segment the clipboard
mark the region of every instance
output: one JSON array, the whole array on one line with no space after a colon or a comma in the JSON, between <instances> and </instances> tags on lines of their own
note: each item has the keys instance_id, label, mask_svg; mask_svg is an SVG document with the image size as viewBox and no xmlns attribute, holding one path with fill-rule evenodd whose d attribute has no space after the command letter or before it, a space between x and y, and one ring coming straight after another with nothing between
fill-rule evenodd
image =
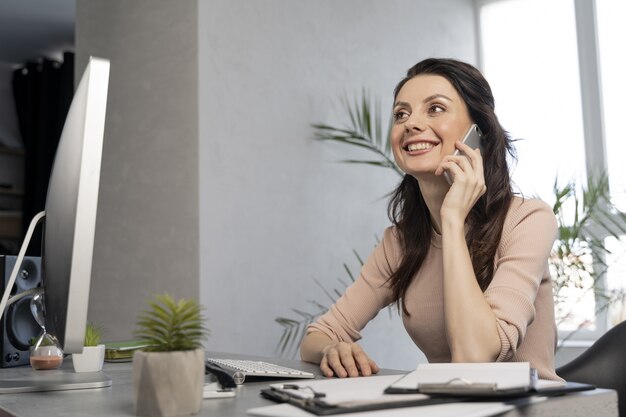
<instances>
[{"instance_id":1,"label":"clipboard","mask_svg":"<svg viewBox=\"0 0 626 417\"><path fill-rule=\"evenodd\" d=\"M375 400L356 400L335 404L326 402L323 398L307 397L295 395L287 390L283 390L273 387L266 389L262 389L260 393L262 397L278 403L287 403L295 406L315 415L322 416L326 416L368 411L430 405L434 405L459 402L458 398L450 397L438 397L424 396L421 398L407 398L403 395L397 396L395 395L388 399L379 401Z\"/></svg>"},{"instance_id":2,"label":"clipboard","mask_svg":"<svg viewBox=\"0 0 626 417\"><path fill-rule=\"evenodd\" d=\"M261 396L274 402L288 404L306 411L314 415L324 416L366 411L451 403L459 402L457 398L434 398L430 396L416 393L401 395L389 395L384 393L384 389L399 379L403 375L377 375L365 377L347 378L331 378L271 384L269 388L260 390Z\"/></svg>"},{"instance_id":3,"label":"clipboard","mask_svg":"<svg viewBox=\"0 0 626 417\"><path fill-rule=\"evenodd\" d=\"M386 394L410 394L421 393L437 397L453 397L459 399L471 399L484 401L520 398L537 395L546 396L552 396L575 392L595 389L594 385L568 382L541 380L537 378L536 370L531 368L528 362L516 363L456 363L434 364L420 364L415 371L408 373L385 389Z\"/></svg>"},{"instance_id":4,"label":"clipboard","mask_svg":"<svg viewBox=\"0 0 626 417\"><path fill-rule=\"evenodd\" d=\"M401 381L407 382L406 378L414 372L406 374L363 377L342 379L335 378L278 384L273 384L259 392L261 396L274 402L289 404L314 415L323 416L338 415L348 413L443 404L479 402L499 403L503 405L516 405L520 398L537 395L546 396L560 395L570 392L594 389L591 385L570 383L564 384L548 384L538 391L526 390L493 390L481 385L479 390L466 390L461 394L441 391L431 394L419 393L417 385L402 387Z\"/></svg>"}]
</instances>

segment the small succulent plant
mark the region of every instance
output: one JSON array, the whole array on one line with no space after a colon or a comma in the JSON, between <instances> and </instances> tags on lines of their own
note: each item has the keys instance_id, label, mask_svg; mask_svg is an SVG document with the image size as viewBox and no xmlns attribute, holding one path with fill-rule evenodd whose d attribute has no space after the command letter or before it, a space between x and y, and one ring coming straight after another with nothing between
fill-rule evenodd
<instances>
[{"instance_id":1,"label":"small succulent plant","mask_svg":"<svg viewBox=\"0 0 626 417\"><path fill-rule=\"evenodd\" d=\"M149 351L162 352L188 350L193 350L202 346L202 342L209 334L209 330L204 326L205 320L202 314L202 308L196 300L182 298L177 300L169 294L158 294L148 303L150 308L140 313L137 323L138 329L134 335L148 346L144 350Z\"/></svg>"},{"instance_id":2,"label":"small succulent plant","mask_svg":"<svg viewBox=\"0 0 626 417\"><path fill-rule=\"evenodd\" d=\"M101 327L94 324L89 321L86 326L85 333L84 346L88 347L89 346L98 346L102 338L103 333L103 329Z\"/></svg>"}]
</instances>

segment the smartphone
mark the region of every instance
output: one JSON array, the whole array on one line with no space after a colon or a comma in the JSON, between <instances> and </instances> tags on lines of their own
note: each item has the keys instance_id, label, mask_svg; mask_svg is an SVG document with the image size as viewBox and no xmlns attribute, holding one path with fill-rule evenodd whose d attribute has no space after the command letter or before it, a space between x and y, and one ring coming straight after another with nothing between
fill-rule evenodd
<instances>
[{"instance_id":1,"label":"smartphone","mask_svg":"<svg viewBox=\"0 0 626 417\"><path fill-rule=\"evenodd\" d=\"M481 144L482 132L476 124L473 124L469 129L462 140L462 144L463 143L469 146L473 149L480 148L482 154L482 148ZM444 171L444 174L443 174L449 185L452 185L452 179L447 171ZM457 148L453 154L454 155L464 155L464 153Z\"/></svg>"}]
</instances>

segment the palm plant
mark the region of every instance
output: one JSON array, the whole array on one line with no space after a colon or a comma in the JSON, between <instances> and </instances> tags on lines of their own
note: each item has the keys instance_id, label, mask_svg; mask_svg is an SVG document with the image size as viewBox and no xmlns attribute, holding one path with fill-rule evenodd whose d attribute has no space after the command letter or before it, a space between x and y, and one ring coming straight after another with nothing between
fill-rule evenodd
<instances>
[{"instance_id":1,"label":"palm plant","mask_svg":"<svg viewBox=\"0 0 626 417\"><path fill-rule=\"evenodd\" d=\"M611 204L607 176L590 176L586 188L578 187L574 180L560 188L555 180L554 189L555 202L552 210L557 217L559 228L558 235L549 260L550 269L554 280L556 310L559 324L567 320L571 313L572 300L567 294L568 290L575 288L594 292L597 312L607 309L614 302L626 299L626 295L621 291L607 292L600 284L608 268L604 258L610 253L602 238L609 236L618 238L626 233L626 215ZM349 123L345 128L322 124L313 124L315 140L332 141L365 149L374 154L374 159L352 159L340 161L352 164L363 164L392 169L400 176L405 175L394 162L390 144L390 127L383 129L380 105L378 101L372 101L367 92L363 92L352 101L344 97L343 102ZM323 303L309 300L317 308L313 313L296 309L292 309L299 317L295 319L279 317L275 321L283 327L283 333L278 345L279 354L293 355L303 336L307 325L326 312L330 308ZM343 292L336 289L327 292L319 281L315 281L328 297L332 304ZM354 281L354 276L344 264L350 278ZM361 264L361 258L355 253Z\"/></svg>"},{"instance_id":2,"label":"palm plant","mask_svg":"<svg viewBox=\"0 0 626 417\"><path fill-rule=\"evenodd\" d=\"M354 164L363 164L393 169L400 176L405 175L396 164L391 151L390 130L391 124L385 129L383 128L380 101L374 101L373 105L369 95L365 90L352 102L345 96L343 102L350 124L345 127L337 127L324 124L313 124L315 139L323 141L333 141L366 149L375 155L375 159L348 159L340 162Z\"/></svg>"},{"instance_id":3,"label":"palm plant","mask_svg":"<svg viewBox=\"0 0 626 417\"><path fill-rule=\"evenodd\" d=\"M555 202L553 208L559 224L558 236L550 258L550 266L554 282L557 325L572 319L578 302L587 295L592 295L595 301L596 314L601 312L617 301L624 299L624 292L617 290L609 291L604 288L603 280L609 267L606 261L607 256L612 254L603 240L607 237L619 238L626 233L626 214L620 211L611 203L607 175L589 176L586 188L578 187L573 181L561 187L554 183ZM584 327L586 323L578 323L576 330ZM572 336L573 331L564 340Z\"/></svg>"},{"instance_id":4,"label":"palm plant","mask_svg":"<svg viewBox=\"0 0 626 417\"><path fill-rule=\"evenodd\" d=\"M362 164L391 169L401 178L404 174L395 163L391 150L390 133L390 123L387 128L383 127L380 102L372 100L365 90L352 101L344 96L343 103L349 124L343 127L339 127L323 124L313 124L315 140L336 142L365 149L374 155L374 159L347 159L340 162L352 164ZM345 262L343 267L349 278L347 282L338 278L339 288L326 289L318 279L313 279L315 283L322 291L326 298L326 303L315 300L307 300L313 311L291 308L296 317L278 317L274 320L284 329L277 346L279 354L285 356L294 356L305 333L306 327L327 311L332 304L338 299L350 283L354 282L355 276ZM359 254L353 250L359 269L363 265L363 261Z\"/></svg>"},{"instance_id":5,"label":"palm plant","mask_svg":"<svg viewBox=\"0 0 626 417\"><path fill-rule=\"evenodd\" d=\"M334 302L342 295L344 291L351 283L355 281L355 277L348 265L344 262L343 266L348 276L349 282L338 278L336 279L340 286L328 290L317 279L313 278L315 283L325 295L326 300L321 302L316 300L307 300L312 307L310 311L294 308L290 309L297 316L296 318L284 317L278 317L274 320L283 328L283 332L277 346L277 350L281 355L291 357L295 356L301 341L304 336L306 331L306 327L327 311ZM363 261L357 252L352 250L359 264L359 268L363 265Z\"/></svg>"},{"instance_id":6,"label":"palm plant","mask_svg":"<svg viewBox=\"0 0 626 417\"><path fill-rule=\"evenodd\" d=\"M209 330L204 326L204 319L201 313L202 308L195 299L182 299L177 300L168 294L155 295L154 300L149 301L150 309L143 311L138 318L137 325L139 329L134 335L148 346L143 350L157 352L164 352L188 350L193 350L202 346L202 340L209 334Z\"/></svg>"}]
</instances>

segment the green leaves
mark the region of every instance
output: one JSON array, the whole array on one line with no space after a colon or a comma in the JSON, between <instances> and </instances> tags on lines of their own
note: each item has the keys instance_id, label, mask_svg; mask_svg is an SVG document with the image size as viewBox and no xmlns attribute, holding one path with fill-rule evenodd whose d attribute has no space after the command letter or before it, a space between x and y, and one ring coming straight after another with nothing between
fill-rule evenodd
<instances>
[{"instance_id":1,"label":"green leaves","mask_svg":"<svg viewBox=\"0 0 626 417\"><path fill-rule=\"evenodd\" d=\"M600 312L608 308L611 303L621 298L623 294L612 294L599 285L609 266L606 262L606 256L610 254L604 239L610 236L618 239L626 233L626 214L621 212L611 203L608 178L605 174L588 178L586 187L580 187L573 180L559 188L556 179L553 188L556 199L552 209L559 223L558 235L550 259L550 268L554 279L556 311L558 323L563 322L569 318L576 303L571 297L572 290L576 290L583 295L592 290L596 301L596 311Z\"/></svg>"},{"instance_id":2,"label":"green leaves","mask_svg":"<svg viewBox=\"0 0 626 417\"><path fill-rule=\"evenodd\" d=\"M340 162L355 164L364 164L392 169L400 176L405 175L394 162L391 149L390 134L390 122L383 136L383 125L381 119L381 108L378 100L372 104L368 94L364 89L360 97L356 97L352 103L345 97L343 101L344 109L350 121L349 127L340 127L323 124L313 124L312 126L315 130L315 139L325 141L333 141L366 149L376 155L376 159L348 159Z\"/></svg>"},{"instance_id":3,"label":"green leaves","mask_svg":"<svg viewBox=\"0 0 626 417\"><path fill-rule=\"evenodd\" d=\"M201 347L203 339L209 335L209 330L204 327L204 319L201 314L202 308L196 300L183 298L176 300L169 294L155 295L155 299L149 302L150 309L142 312L139 316L137 323L139 330L135 332L135 336L150 346L144 350L165 352L169 351L192 350Z\"/></svg>"},{"instance_id":4,"label":"green leaves","mask_svg":"<svg viewBox=\"0 0 626 417\"><path fill-rule=\"evenodd\" d=\"M348 286L355 281L355 276L346 263L344 263L343 267L349 279L348 283L338 277L337 280L340 284L340 288L326 289L319 280L313 278L314 281L324 294L328 302L327 304L314 300L307 300L313 307L312 311L306 311L294 308L290 309L299 317L296 318L278 317L274 320L283 328L283 332L277 346L278 353L283 356L294 357L306 332L306 327L328 310L330 306L340 297ZM359 269L363 266L363 261L359 254L354 250L352 250L358 262Z\"/></svg>"},{"instance_id":5,"label":"green leaves","mask_svg":"<svg viewBox=\"0 0 626 417\"><path fill-rule=\"evenodd\" d=\"M102 337L103 331L101 327L94 324L89 321L86 326L85 333L84 346L97 346L100 342Z\"/></svg>"}]
</instances>

